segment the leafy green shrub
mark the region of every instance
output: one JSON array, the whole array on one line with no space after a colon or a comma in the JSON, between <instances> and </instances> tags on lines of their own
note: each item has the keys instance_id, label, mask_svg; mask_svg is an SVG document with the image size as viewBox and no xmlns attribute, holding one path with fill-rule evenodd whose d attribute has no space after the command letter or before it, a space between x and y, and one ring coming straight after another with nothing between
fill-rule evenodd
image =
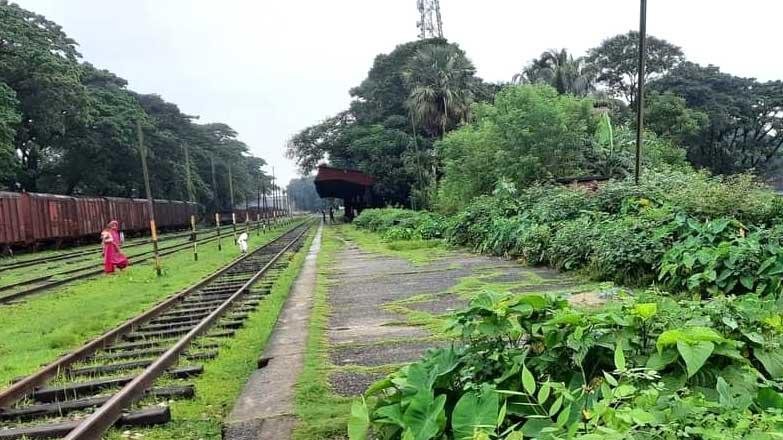
<instances>
[{"instance_id":1,"label":"leafy green shrub","mask_svg":"<svg viewBox=\"0 0 783 440\"><path fill-rule=\"evenodd\" d=\"M365 399L354 403L349 429L350 439L364 439L369 428L378 439L583 439L617 439L744 438L773 439L783 427L783 323L782 305L753 295L709 301L677 301L654 292L621 299L596 311L572 308L566 301L547 295L517 295L486 292L477 295L466 310L454 314L451 328L463 340L460 346L430 351L422 359L373 384L365 394L374 398L370 407Z\"/></svg>"},{"instance_id":2,"label":"leafy green shrub","mask_svg":"<svg viewBox=\"0 0 783 440\"><path fill-rule=\"evenodd\" d=\"M382 234L385 240L389 241L406 240L426 240L443 238L447 225L446 219L441 215L424 211L415 211L391 208L383 209L366 209L354 221L354 226Z\"/></svg>"},{"instance_id":3,"label":"leafy green shrub","mask_svg":"<svg viewBox=\"0 0 783 440\"><path fill-rule=\"evenodd\" d=\"M679 241L662 257L658 278L676 289L689 290L705 295L753 292L777 295L781 294L783 271L783 250L778 242L770 241L770 232L762 228L749 232L743 224L733 219L723 218L702 223L690 218L684 225L683 238Z\"/></svg>"},{"instance_id":4,"label":"leafy green shrub","mask_svg":"<svg viewBox=\"0 0 783 440\"><path fill-rule=\"evenodd\" d=\"M575 270L583 268L589 261L590 257L593 253L598 232L596 221L591 215L583 215L575 219L563 222L553 235L546 252L549 264L559 270Z\"/></svg>"},{"instance_id":5,"label":"leafy green shrub","mask_svg":"<svg viewBox=\"0 0 783 440\"><path fill-rule=\"evenodd\" d=\"M634 284L641 284L654 280L656 267L671 241L673 234L677 227L673 215L666 210L647 209L638 215L614 217L600 222L595 227L593 251L590 260L592 275L598 279Z\"/></svg>"}]
</instances>

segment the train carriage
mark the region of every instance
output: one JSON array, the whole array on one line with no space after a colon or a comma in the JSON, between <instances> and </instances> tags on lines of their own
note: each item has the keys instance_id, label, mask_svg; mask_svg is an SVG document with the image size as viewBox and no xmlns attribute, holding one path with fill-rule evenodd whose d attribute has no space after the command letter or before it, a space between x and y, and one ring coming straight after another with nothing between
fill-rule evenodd
<instances>
[{"instance_id":1,"label":"train carriage","mask_svg":"<svg viewBox=\"0 0 783 440\"><path fill-rule=\"evenodd\" d=\"M143 204L137 203L135 199L131 199L112 197L105 197L108 204L109 220L117 220L120 224L121 230L134 231L143 230L148 227L147 219L144 217Z\"/></svg>"},{"instance_id":2,"label":"train carriage","mask_svg":"<svg viewBox=\"0 0 783 440\"><path fill-rule=\"evenodd\" d=\"M26 240L28 226L27 222L23 221L25 209L23 206L26 200L21 194L9 192L0 192L0 244L22 243Z\"/></svg>"},{"instance_id":3,"label":"train carriage","mask_svg":"<svg viewBox=\"0 0 783 440\"><path fill-rule=\"evenodd\" d=\"M107 213L108 204L106 199L94 197L79 197L74 200L76 207L76 215L74 218L77 225L77 229L74 236L78 237L83 236L93 235L97 236L103 228L109 221Z\"/></svg>"},{"instance_id":4,"label":"train carriage","mask_svg":"<svg viewBox=\"0 0 783 440\"><path fill-rule=\"evenodd\" d=\"M79 235L78 216L75 197L48 194L26 193L29 200L29 212L34 214L29 217L31 226L32 241L39 241L53 239L62 239Z\"/></svg>"},{"instance_id":5,"label":"train carriage","mask_svg":"<svg viewBox=\"0 0 783 440\"><path fill-rule=\"evenodd\" d=\"M117 219L121 224L121 229L126 232L149 231L149 216L147 199L131 199L111 197L80 197L35 193L0 192L0 247L21 246L29 246L36 243L74 240L97 235L110 220ZM189 227L191 214L196 214L197 204L188 202L161 200L154 200L158 227L168 229Z\"/></svg>"}]
</instances>

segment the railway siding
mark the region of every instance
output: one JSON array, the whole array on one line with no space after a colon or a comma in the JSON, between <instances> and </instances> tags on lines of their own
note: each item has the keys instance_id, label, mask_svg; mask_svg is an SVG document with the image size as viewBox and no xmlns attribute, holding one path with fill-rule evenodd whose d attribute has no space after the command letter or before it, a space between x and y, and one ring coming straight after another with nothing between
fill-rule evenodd
<instances>
[{"instance_id":1,"label":"railway siding","mask_svg":"<svg viewBox=\"0 0 783 440\"><path fill-rule=\"evenodd\" d=\"M229 337L242 326L249 313L255 310L269 291L274 278L288 261L286 257L299 246L307 229L307 225L294 228L279 239L238 260L209 279L118 330L115 335L111 332L59 364L50 366L57 375L43 373L38 379L28 378L0 393L0 406L9 407L9 402L18 402L23 394L29 397L11 411L0 412L0 418L11 419L20 425L0 431L0 438L18 438L24 435L37 435L48 430L59 435L63 430L71 429L68 438L94 438L117 421L130 424L165 422L169 416L167 409L153 407L139 408L123 415L122 410L141 398L188 394L184 388L153 388L153 383L161 374L190 376L201 372L200 361L214 357L221 338ZM27 427L20 419L52 409L41 403L30 403L30 399L46 400L47 396L70 397L68 405L59 407L58 411L77 411L89 405L102 402L99 408L75 427L56 422ZM106 401L99 395L84 399L83 395L117 386L124 387ZM43 380L53 377L56 386L29 394ZM112 374L143 368L138 375L116 377ZM165 352L156 357L150 357L152 351L165 348ZM184 357L178 356L195 341ZM76 380L88 376L92 381ZM181 365L174 369L175 361Z\"/></svg>"}]
</instances>

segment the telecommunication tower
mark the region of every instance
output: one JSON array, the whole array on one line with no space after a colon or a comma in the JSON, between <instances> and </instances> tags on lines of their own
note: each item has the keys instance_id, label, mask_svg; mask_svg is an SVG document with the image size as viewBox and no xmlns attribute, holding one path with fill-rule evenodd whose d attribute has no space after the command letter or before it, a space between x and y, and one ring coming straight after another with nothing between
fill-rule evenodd
<instances>
[{"instance_id":1,"label":"telecommunication tower","mask_svg":"<svg viewBox=\"0 0 783 440\"><path fill-rule=\"evenodd\" d=\"M417 7L421 17L416 26L419 28L419 38L423 39L428 38L443 38L442 22L439 4L439 0L417 0Z\"/></svg>"}]
</instances>

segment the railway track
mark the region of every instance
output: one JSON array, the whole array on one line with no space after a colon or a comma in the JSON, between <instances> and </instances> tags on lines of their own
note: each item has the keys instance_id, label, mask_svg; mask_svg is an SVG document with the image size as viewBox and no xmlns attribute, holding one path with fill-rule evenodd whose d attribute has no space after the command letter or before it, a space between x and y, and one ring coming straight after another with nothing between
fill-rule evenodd
<instances>
[{"instance_id":1,"label":"railway track","mask_svg":"<svg viewBox=\"0 0 783 440\"><path fill-rule=\"evenodd\" d=\"M0 272L29 267L37 266L65 260L75 260L100 256L102 252L102 246L90 246L86 249L80 249L69 252L60 253L53 255L23 259L12 259L12 262L4 262L0 261ZM193 232L189 230L184 232L175 232L159 235L159 242L174 240L190 236ZM152 244L151 239L147 237L127 241L123 246L123 249L127 249ZM216 235L215 228L201 228L196 230L196 235L206 234L209 236ZM220 227L221 235L232 231L234 225L225 225ZM250 222L252 228L256 227L263 222ZM245 223L237 224L237 230L244 228Z\"/></svg>"},{"instance_id":2,"label":"railway track","mask_svg":"<svg viewBox=\"0 0 783 440\"><path fill-rule=\"evenodd\" d=\"M165 423L171 418L168 407L159 402L177 398L188 398L194 396L194 387L186 380L201 373L203 369L201 362L216 356L223 341L242 327L249 314L263 306L263 297L268 294L278 275L301 246L312 222L308 221L293 228L274 241L237 260L196 285L174 296L14 384L0 393L0 440L30 438L96 439L114 425L151 425Z\"/></svg>"},{"instance_id":3,"label":"railway track","mask_svg":"<svg viewBox=\"0 0 783 440\"><path fill-rule=\"evenodd\" d=\"M0 285L0 306L24 297L85 278L98 275L103 272L102 263L97 262L86 265L30 278L9 284ZM165 256L192 248L193 242L188 241L159 248L160 255ZM134 265L154 258L153 250L149 250L144 252L127 256ZM218 237L216 234L203 237L196 240L199 245L214 241L225 236ZM62 262L59 264L68 264Z\"/></svg>"}]
</instances>

